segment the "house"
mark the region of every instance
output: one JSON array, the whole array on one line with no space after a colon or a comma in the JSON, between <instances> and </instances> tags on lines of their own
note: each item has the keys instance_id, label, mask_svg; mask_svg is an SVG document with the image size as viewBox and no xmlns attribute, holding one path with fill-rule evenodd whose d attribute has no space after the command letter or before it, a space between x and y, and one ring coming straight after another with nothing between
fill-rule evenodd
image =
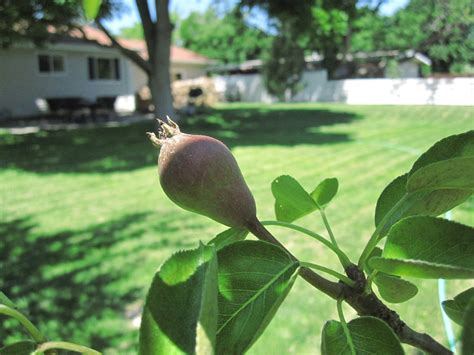
<instances>
[{"instance_id":1,"label":"house","mask_svg":"<svg viewBox=\"0 0 474 355\"><path fill-rule=\"evenodd\" d=\"M342 55L338 57L342 62L335 71L333 80L363 78L413 78L422 77L423 66L431 66L431 60L421 53L411 50L404 51L394 50L390 51L379 51L368 53L362 52L351 54L347 54L342 61ZM211 69L211 71L222 75L245 74L254 74L259 73L263 64L260 59L246 61L238 65L232 64L217 66ZM323 70L322 63L323 57L317 53L305 57L306 71L318 71Z\"/></svg>"},{"instance_id":2,"label":"house","mask_svg":"<svg viewBox=\"0 0 474 355\"><path fill-rule=\"evenodd\" d=\"M410 78L418 78L423 77L423 67L431 67L431 60L425 55L419 52L412 50L403 51L397 50L391 50L387 51L377 51L369 53L361 52L346 55L345 60L335 72L334 79L377 78L399 78L403 79Z\"/></svg>"},{"instance_id":3,"label":"house","mask_svg":"<svg viewBox=\"0 0 474 355\"><path fill-rule=\"evenodd\" d=\"M109 38L99 29L86 25L81 31L75 30L40 48L28 43L22 43L7 49L0 49L0 117L26 116L40 113L60 99L75 102L80 99L89 102L109 102L119 112L133 112L136 107L135 96L147 83L147 77L143 71L111 45ZM184 48L173 46L171 50L171 79L189 79L205 75L211 61L207 58ZM141 40L127 39L119 39L120 44L127 48L135 51L145 58L148 56L145 42Z\"/></svg>"}]
</instances>

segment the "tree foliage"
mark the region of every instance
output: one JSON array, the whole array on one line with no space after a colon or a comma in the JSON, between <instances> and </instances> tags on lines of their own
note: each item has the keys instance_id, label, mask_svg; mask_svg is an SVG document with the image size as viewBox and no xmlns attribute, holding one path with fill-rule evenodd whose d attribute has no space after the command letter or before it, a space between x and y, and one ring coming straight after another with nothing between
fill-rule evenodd
<instances>
[{"instance_id":1,"label":"tree foliage","mask_svg":"<svg viewBox=\"0 0 474 355\"><path fill-rule=\"evenodd\" d=\"M305 66L304 51L298 43L289 35L283 31L273 40L271 50L264 58L264 64L262 68L263 78L267 89L270 94L276 96L281 102L291 98L298 91Z\"/></svg>"},{"instance_id":2,"label":"tree foliage","mask_svg":"<svg viewBox=\"0 0 474 355\"><path fill-rule=\"evenodd\" d=\"M178 29L180 40L183 46L206 56L217 60L223 63L240 63L247 60L258 59L270 46L270 36L260 29L251 26L247 23L246 18L247 14L237 7L223 16L219 16L215 8L211 6L203 13L193 12L186 18L182 20Z\"/></svg>"},{"instance_id":3,"label":"tree foliage","mask_svg":"<svg viewBox=\"0 0 474 355\"><path fill-rule=\"evenodd\" d=\"M89 7L83 7L83 5L90 5L100 6L100 10L98 13L98 18L103 19L108 19L121 13L126 10L126 5L122 2L118 0L107 0L95 2L91 1L73 0L6 0L0 2L0 46L4 47L8 47L19 42L32 42L36 45L43 45L48 41L53 39L59 35L63 35L67 33L72 29L81 27L86 21L87 13Z\"/></svg>"},{"instance_id":4,"label":"tree foliage","mask_svg":"<svg viewBox=\"0 0 474 355\"><path fill-rule=\"evenodd\" d=\"M125 27L121 28L119 32L119 37L123 38L134 39L144 39L144 35L143 28L142 24L139 22L137 22L132 25L127 27Z\"/></svg>"},{"instance_id":5,"label":"tree foliage","mask_svg":"<svg viewBox=\"0 0 474 355\"><path fill-rule=\"evenodd\" d=\"M425 53L433 62L433 72L448 72L453 70L453 64L472 63L474 59L474 16L471 9L472 5L469 0L447 1L427 0L411 0L407 6L391 16L382 16L369 11L362 11L354 24L355 30L352 40L352 51L370 51L384 49L388 50L393 49L405 50L412 49Z\"/></svg>"},{"instance_id":6,"label":"tree foliage","mask_svg":"<svg viewBox=\"0 0 474 355\"><path fill-rule=\"evenodd\" d=\"M82 15L82 11L78 1L74 0L55 1L41 0L5 0L0 3L0 45L3 47L8 47L14 43L30 41L36 44L42 44L53 36L51 28L56 29L57 33L62 33L66 32L76 25Z\"/></svg>"},{"instance_id":7,"label":"tree foliage","mask_svg":"<svg viewBox=\"0 0 474 355\"><path fill-rule=\"evenodd\" d=\"M133 39L139 39L144 40L144 35L143 26L141 22L137 22L129 26L123 27L119 30L118 37L122 38ZM170 17L172 22L175 29L172 34L172 40L173 44L178 45L183 44L179 37L179 30L181 19L177 12L170 12Z\"/></svg>"},{"instance_id":8,"label":"tree foliage","mask_svg":"<svg viewBox=\"0 0 474 355\"><path fill-rule=\"evenodd\" d=\"M343 59L338 54L346 55L350 50L350 36L352 31L353 23L358 13L356 9L356 0L343 0L333 1L321 0L316 3L312 10L312 15L313 19L311 28L308 34L311 41L311 48L322 54L323 58L322 65L328 71L328 75L331 79L335 71Z\"/></svg>"}]
</instances>

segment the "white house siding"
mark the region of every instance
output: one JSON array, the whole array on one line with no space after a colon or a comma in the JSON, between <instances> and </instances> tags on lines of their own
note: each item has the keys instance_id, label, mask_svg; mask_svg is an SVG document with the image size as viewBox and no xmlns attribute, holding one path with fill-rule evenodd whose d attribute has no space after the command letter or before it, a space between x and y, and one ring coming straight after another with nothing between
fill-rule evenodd
<instances>
[{"instance_id":1,"label":"white house siding","mask_svg":"<svg viewBox=\"0 0 474 355\"><path fill-rule=\"evenodd\" d=\"M398 79L363 79L327 80L326 71L312 71L304 73L302 81L302 89L291 101L326 102L339 102L351 104L384 105L461 105L474 106L474 78L426 79L420 78ZM244 102L274 102L275 98L271 97L264 88L262 77L258 74L243 75L215 76L216 89L222 97L230 100L234 98Z\"/></svg>"},{"instance_id":2,"label":"white house siding","mask_svg":"<svg viewBox=\"0 0 474 355\"><path fill-rule=\"evenodd\" d=\"M38 98L82 97L92 100L102 96L122 96L122 100L128 101L128 105L125 109L134 111L135 100L128 100L134 93L127 62L120 55L115 49L107 48L85 44L64 44L49 47L45 49L38 49L31 47L18 48L5 50L0 50L0 116L19 116L35 114L39 112L36 102ZM90 56L120 58L120 80L89 80L88 67L88 60ZM39 73L37 54L58 54L65 57L65 73Z\"/></svg>"},{"instance_id":3,"label":"white house siding","mask_svg":"<svg viewBox=\"0 0 474 355\"><path fill-rule=\"evenodd\" d=\"M139 92L142 88L148 85L148 78L146 73L134 63L128 60L127 59L129 66L129 73L131 80L131 86L133 90L134 94L135 93Z\"/></svg>"},{"instance_id":4,"label":"white house siding","mask_svg":"<svg viewBox=\"0 0 474 355\"><path fill-rule=\"evenodd\" d=\"M245 75L237 74L235 75L222 75L214 76L214 81L216 90L224 100L231 101L254 102L260 102L269 103L276 100L266 91L261 75L257 74L253 74Z\"/></svg>"}]
</instances>

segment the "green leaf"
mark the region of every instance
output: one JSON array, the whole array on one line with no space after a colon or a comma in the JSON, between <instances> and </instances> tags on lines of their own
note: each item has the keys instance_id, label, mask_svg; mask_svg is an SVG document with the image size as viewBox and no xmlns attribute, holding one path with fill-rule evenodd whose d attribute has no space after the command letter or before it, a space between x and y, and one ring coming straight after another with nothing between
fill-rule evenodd
<instances>
[{"instance_id":1,"label":"green leaf","mask_svg":"<svg viewBox=\"0 0 474 355\"><path fill-rule=\"evenodd\" d=\"M375 224L377 227L385 216L392 208L406 193L406 184L408 173L400 176L395 179L388 185L385 188L379 197L376 205L375 216ZM394 223L398 220L400 216L393 216L393 220L390 224Z\"/></svg>"},{"instance_id":2,"label":"green leaf","mask_svg":"<svg viewBox=\"0 0 474 355\"><path fill-rule=\"evenodd\" d=\"M333 199L336 194L338 190L338 180L335 178L327 178L322 181L313 191L310 195L316 203L319 208L323 208Z\"/></svg>"},{"instance_id":3,"label":"green leaf","mask_svg":"<svg viewBox=\"0 0 474 355\"><path fill-rule=\"evenodd\" d=\"M364 270L365 270L367 274L371 274L373 272L373 268L370 265L369 260L374 257L380 257L382 254L382 249L378 247L375 247L369 255L366 262L364 266Z\"/></svg>"},{"instance_id":4,"label":"green leaf","mask_svg":"<svg viewBox=\"0 0 474 355\"><path fill-rule=\"evenodd\" d=\"M418 292L418 288L412 283L402 279L398 276L387 274L379 271L377 275L375 276L373 281L376 285L381 297L388 302L393 303L402 303L414 297ZM382 249L375 247L367 259L364 269L369 275L374 271L369 262L371 258L380 257L382 254Z\"/></svg>"},{"instance_id":5,"label":"green leaf","mask_svg":"<svg viewBox=\"0 0 474 355\"><path fill-rule=\"evenodd\" d=\"M246 229L230 228L220 233L214 238L208 242L208 245L214 245L217 251L228 245L235 242L240 241L245 239L249 232Z\"/></svg>"},{"instance_id":6,"label":"green leaf","mask_svg":"<svg viewBox=\"0 0 474 355\"><path fill-rule=\"evenodd\" d=\"M412 283L408 281L404 280L397 276L385 274L386 273L378 273L374 279L374 283L376 284L381 297L386 301L392 303L402 303L407 301L415 296L418 292L418 288Z\"/></svg>"},{"instance_id":7,"label":"green leaf","mask_svg":"<svg viewBox=\"0 0 474 355\"><path fill-rule=\"evenodd\" d=\"M466 190L467 197L471 194L474 189L474 156L449 159L434 163L421 168L416 171L408 178L407 185L407 192L413 192L421 190L437 190L441 189L458 190Z\"/></svg>"},{"instance_id":8,"label":"green leaf","mask_svg":"<svg viewBox=\"0 0 474 355\"><path fill-rule=\"evenodd\" d=\"M274 197L275 197L275 212L277 220L287 222L292 222L314 211L318 208L316 204L312 198L304 189L293 177L286 175L282 175L275 179L272 183L271 189Z\"/></svg>"},{"instance_id":9,"label":"green leaf","mask_svg":"<svg viewBox=\"0 0 474 355\"><path fill-rule=\"evenodd\" d=\"M94 20L96 17L99 11L102 1L103 0L83 0L82 3L85 15L88 20Z\"/></svg>"},{"instance_id":10,"label":"green leaf","mask_svg":"<svg viewBox=\"0 0 474 355\"><path fill-rule=\"evenodd\" d=\"M474 229L464 225L438 218L423 216L407 217L394 225L389 232L388 239L385 245L382 257L374 257L369 261L370 267L391 274L403 276L426 278L442 278L449 279L474 278Z\"/></svg>"},{"instance_id":11,"label":"green leaf","mask_svg":"<svg viewBox=\"0 0 474 355\"><path fill-rule=\"evenodd\" d=\"M374 317L368 317L364 316L350 321L348 324L349 331L357 354L374 354L395 355L404 354L403 349L397 337L393 331L386 323L379 319ZM341 323L333 320L327 322L323 328L322 334L321 353L324 355L335 355L350 354L350 349Z\"/></svg>"},{"instance_id":12,"label":"green leaf","mask_svg":"<svg viewBox=\"0 0 474 355\"><path fill-rule=\"evenodd\" d=\"M217 258L213 247L200 245L197 249L178 252L165 262L155 275L147 296L143 314L140 332L140 353L145 355L154 354L180 354L185 353L210 354L214 352L215 346L215 336L217 324Z\"/></svg>"},{"instance_id":13,"label":"green leaf","mask_svg":"<svg viewBox=\"0 0 474 355\"><path fill-rule=\"evenodd\" d=\"M474 299L471 299L468 305L464 319L462 332L461 337L462 346L461 347L461 355L470 355L474 354Z\"/></svg>"},{"instance_id":14,"label":"green leaf","mask_svg":"<svg viewBox=\"0 0 474 355\"><path fill-rule=\"evenodd\" d=\"M0 349L0 355L29 355L33 352L34 352L37 346L35 342L27 340L23 340L6 346L1 348Z\"/></svg>"},{"instance_id":15,"label":"green leaf","mask_svg":"<svg viewBox=\"0 0 474 355\"><path fill-rule=\"evenodd\" d=\"M415 162L410 172L398 177L387 186L378 199L375 214L375 225L379 226L382 220L397 203L405 197L404 201L400 204L394 214L390 217L380 234L381 238L387 233L391 225L404 217L416 215L426 215L437 216L451 209L464 202L472 193L471 185L474 172L472 166L472 159L474 155L474 130L465 133L448 137L436 143ZM444 162L457 158L466 158L466 160L459 160ZM456 183L457 189L450 185L445 182ZM419 189L424 183L427 188ZM409 179L410 181L408 191L407 184ZM437 176L440 172L443 175Z\"/></svg>"},{"instance_id":16,"label":"green leaf","mask_svg":"<svg viewBox=\"0 0 474 355\"><path fill-rule=\"evenodd\" d=\"M449 136L437 142L417 159L409 173L410 176L419 169L430 164L449 159L460 157L473 156L474 154L474 130L472 130L461 134Z\"/></svg>"},{"instance_id":17,"label":"green leaf","mask_svg":"<svg viewBox=\"0 0 474 355\"><path fill-rule=\"evenodd\" d=\"M387 186L378 199L375 214L375 225L378 226L387 213L405 196L406 198L402 204L398 206L397 210L386 223L380 234L381 237L385 236L392 225L405 217L419 215L437 216L448 211L467 200L472 193L466 190L452 189L443 189L419 191L408 194L406 190L408 175L406 174L398 177Z\"/></svg>"},{"instance_id":18,"label":"green leaf","mask_svg":"<svg viewBox=\"0 0 474 355\"><path fill-rule=\"evenodd\" d=\"M2 304L11 308L16 308L15 304L2 292L0 290L0 304Z\"/></svg>"},{"instance_id":19,"label":"green leaf","mask_svg":"<svg viewBox=\"0 0 474 355\"><path fill-rule=\"evenodd\" d=\"M466 313L467 307L471 299L474 299L474 287L473 287L455 296L453 300L447 300L442 303L442 306L444 310L449 317L451 319L458 324L462 326L465 313Z\"/></svg>"},{"instance_id":20,"label":"green leaf","mask_svg":"<svg viewBox=\"0 0 474 355\"><path fill-rule=\"evenodd\" d=\"M229 245L218 252L219 306L219 312L217 336L217 354L240 354L245 352L257 339L268 325L291 288L296 278L299 266L297 261L293 260L284 250L277 246L263 241L241 241Z\"/></svg>"}]
</instances>

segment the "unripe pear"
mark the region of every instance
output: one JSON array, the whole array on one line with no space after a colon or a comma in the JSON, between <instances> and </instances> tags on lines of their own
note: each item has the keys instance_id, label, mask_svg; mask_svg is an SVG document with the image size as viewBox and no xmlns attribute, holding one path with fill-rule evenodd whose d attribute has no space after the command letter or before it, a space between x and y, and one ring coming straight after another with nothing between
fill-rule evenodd
<instances>
[{"instance_id":1,"label":"unripe pear","mask_svg":"<svg viewBox=\"0 0 474 355\"><path fill-rule=\"evenodd\" d=\"M147 133L153 144L160 148L158 163L158 168L161 186L166 194L174 203L187 210L204 215L229 227L246 228L256 220L256 208L255 201L230 150L220 141L209 136L185 134L181 133L177 124L168 118L169 124L160 121L160 128L158 137L153 133Z\"/></svg>"}]
</instances>

